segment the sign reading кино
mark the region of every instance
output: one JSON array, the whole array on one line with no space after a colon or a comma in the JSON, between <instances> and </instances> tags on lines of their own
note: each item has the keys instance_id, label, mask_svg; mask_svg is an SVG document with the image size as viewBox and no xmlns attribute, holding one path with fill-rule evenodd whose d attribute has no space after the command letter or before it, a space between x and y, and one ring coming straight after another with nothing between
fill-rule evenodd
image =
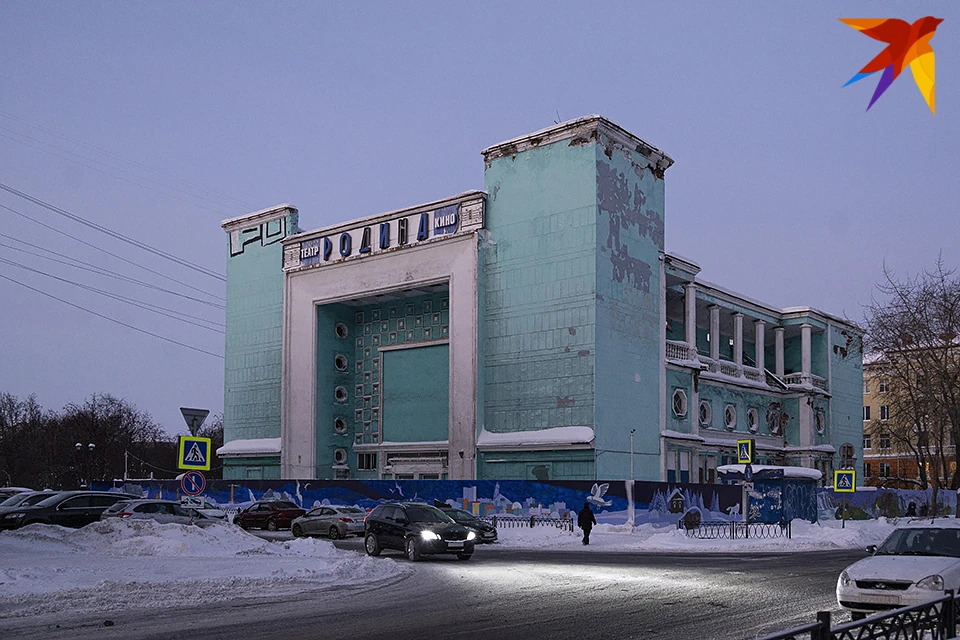
<instances>
[{"instance_id":1,"label":"sign reading \u043a\u0438\u043d\u043e","mask_svg":"<svg viewBox=\"0 0 960 640\"><path fill-rule=\"evenodd\" d=\"M284 251L284 269L289 270L319 266L404 248L447 237L452 237L483 228L483 199L472 199L430 209L369 218L347 227L339 227L298 242L286 244Z\"/></svg>"}]
</instances>

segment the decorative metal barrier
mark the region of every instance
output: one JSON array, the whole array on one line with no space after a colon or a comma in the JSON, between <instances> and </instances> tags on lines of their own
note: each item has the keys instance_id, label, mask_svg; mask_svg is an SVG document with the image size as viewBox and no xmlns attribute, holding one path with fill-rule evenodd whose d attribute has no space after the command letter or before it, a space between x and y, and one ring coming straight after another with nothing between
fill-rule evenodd
<instances>
[{"instance_id":1,"label":"decorative metal barrier","mask_svg":"<svg viewBox=\"0 0 960 640\"><path fill-rule=\"evenodd\" d=\"M569 519L531 516L529 518L523 517L514 517L496 515L489 517L484 517L480 519L491 524L495 527L524 527L547 526L558 528L564 531L574 532L574 521Z\"/></svg>"},{"instance_id":2,"label":"decorative metal barrier","mask_svg":"<svg viewBox=\"0 0 960 640\"><path fill-rule=\"evenodd\" d=\"M951 589L941 597L923 604L879 613L861 620L845 623L831 628L831 612L818 612L816 622L766 636L759 640L800 640L808 638L812 640L939 640L957 637L956 627L958 602Z\"/></svg>"},{"instance_id":3,"label":"decorative metal barrier","mask_svg":"<svg viewBox=\"0 0 960 640\"><path fill-rule=\"evenodd\" d=\"M763 539L768 538L784 538L791 539L792 535L791 521L767 523L763 522L717 521L708 521L696 523L686 523L682 518L678 523L678 529L685 530L686 536L702 539L713 539L722 538L726 539L751 538Z\"/></svg>"}]
</instances>

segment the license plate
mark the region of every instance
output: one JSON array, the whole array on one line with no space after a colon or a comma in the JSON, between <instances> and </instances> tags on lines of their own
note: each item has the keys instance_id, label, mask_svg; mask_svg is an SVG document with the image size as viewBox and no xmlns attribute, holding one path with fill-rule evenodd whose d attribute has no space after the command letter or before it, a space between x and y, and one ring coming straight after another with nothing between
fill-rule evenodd
<instances>
[{"instance_id":1,"label":"license plate","mask_svg":"<svg viewBox=\"0 0 960 640\"><path fill-rule=\"evenodd\" d=\"M446 544L450 548L461 548L464 546L464 542L460 541L451 541Z\"/></svg>"},{"instance_id":2,"label":"license plate","mask_svg":"<svg viewBox=\"0 0 960 640\"><path fill-rule=\"evenodd\" d=\"M862 602L877 604L892 605L900 605L900 598L895 595L885 595L863 594L860 597Z\"/></svg>"}]
</instances>

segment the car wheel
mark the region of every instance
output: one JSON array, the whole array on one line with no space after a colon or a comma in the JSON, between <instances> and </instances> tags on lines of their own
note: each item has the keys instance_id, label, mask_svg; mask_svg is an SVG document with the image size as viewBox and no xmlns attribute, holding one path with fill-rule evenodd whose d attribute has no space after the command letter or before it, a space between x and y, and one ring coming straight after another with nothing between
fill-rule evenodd
<instances>
[{"instance_id":1,"label":"car wheel","mask_svg":"<svg viewBox=\"0 0 960 640\"><path fill-rule=\"evenodd\" d=\"M301 525L295 524L292 528L292 535L296 538L303 537L303 531Z\"/></svg>"},{"instance_id":2,"label":"car wheel","mask_svg":"<svg viewBox=\"0 0 960 640\"><path fill-rule=\"evenodd\" d=\"M242 520L235 520L235 524L240 528L244 530L246 530L246 526L244 524Z\"/></svg>"},{"instance_id":3,"label":"car wheel","mask_svg":"<svg viewBox=\"0 0 960 640\"><path fill-rule=\"evenodd\" d=\"M465 561L470 559L472 555L472 553L459 552L457 555L457 558L462 561Z\"/></svg>"},{"instance_id":4,"label":"car wheel","mask_svg":"<svg viewBox=\"0 0 960 640\"><path fill-rule=\"evenodd\" d=\"M376 556L380 555L382 549L374 533L366 534L364 546L367 554L371 556Z\"/></svg>"},{"instance_id":5,"label":"car wheel","mask_svg":"<svg viewBox=\"0 0 960 640\"><path fill-rule=\"evenodd\" d=\"M334 540L340 538L340 531L335 525L330 527L329 534L330 539Z\"/></svg>"},{"instance_id":6,"label":"car wheel","mask_svg":"<svg viewBox=\"0 0 960 640\"><path fill-rule=\"evenodd\" d=\"M276 521L271 519L272 520L268 520L267 524L266 529L271 532L275 532L278 530L278 526Z\"/></svg>"},{"instance_id":7,"label":"car wheel","mask_svg":"<svg viewBox=\"0 0 960 640\"><path fill-rule=\"evenodd\" d=\"M419 561L422 558L419 546L415 538L409 538L406 543L406 555L409 560L413 562Z\"/></svg>"}]
</instances>

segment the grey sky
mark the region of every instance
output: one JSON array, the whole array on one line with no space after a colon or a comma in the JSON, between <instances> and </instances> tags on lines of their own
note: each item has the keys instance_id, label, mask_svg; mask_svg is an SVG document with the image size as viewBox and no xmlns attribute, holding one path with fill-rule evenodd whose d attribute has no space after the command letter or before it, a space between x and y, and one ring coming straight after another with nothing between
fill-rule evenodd
<instances>
[{"instance_id":1,"label":"grey sky","mask_svg":"<svg viewBox=\"0 0 960 640\"><path fill-rule=\"evenodd\" d=\"M666 174L666 245L702 265L702 278L777 306L809 305L859 321L885 261L900 274L931 266L941 248L947 266L959 265L960 139L960 3L891 2L777 2L485 3L17 2L0 2L0 182L217 272L225 272L223 219L287 201L299 207L301 227L310 229L483 187L482 148L563 120L599 112L668 153L677 162ZM223 360L137 333L0 278L0 390L24 396L34 391L43 405L54 410L98 392L122 396L156 417L172 434L183 430L180 405L223 411ZM932 41L937 61L937 116L931 115L908 70L867 113L876 81L841 87L884 46L837 21L838 17L897 17L911 22L925 14L945 18ZM127 323L208 351L223 353L223 335L161 317L0 261L0 274ZM35 243L55 259L64 254L194 296L190 291L56 234L0 207L0 244ZM222 297L223 283L100 235L4 191L0 204ZM66 278L223 323L222 310L108 279L0 245L0 257Z\"/></svg>"}]
</instances>

